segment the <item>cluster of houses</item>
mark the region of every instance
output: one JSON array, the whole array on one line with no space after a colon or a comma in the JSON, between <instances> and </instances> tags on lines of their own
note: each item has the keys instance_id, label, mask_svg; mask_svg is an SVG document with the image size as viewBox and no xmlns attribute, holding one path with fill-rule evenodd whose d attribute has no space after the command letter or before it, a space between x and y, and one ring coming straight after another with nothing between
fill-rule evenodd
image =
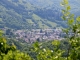
<instances>
[{"instance_id":1,"label":"cluster of houses","mask_svg":"<svg viewBox=\"0 0 80 60\"><path fill-rule=\"evenodd\" d=\"M39 41L52 40L62 40L63 39L62 34L63 36L62 31L62 30L57 28L55 29L33 29L29 31L30 30L18 30L14 32L16 36L16 39L22 39L26 41L27 42L34 43L32 42Z\"/></svg>"}]
</instances>

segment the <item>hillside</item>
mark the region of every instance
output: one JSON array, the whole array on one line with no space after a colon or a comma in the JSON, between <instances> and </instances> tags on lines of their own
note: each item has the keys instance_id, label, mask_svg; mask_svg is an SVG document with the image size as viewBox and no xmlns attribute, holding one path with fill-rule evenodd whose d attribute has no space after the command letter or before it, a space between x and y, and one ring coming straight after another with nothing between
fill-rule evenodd
<instances>
[{"instance_id":1,"label":"hillside","mask_svg":"<svg viewBox=\"0 0 80 60\"><path fill-rule=\"evenodd\" d=\"M35 28L33 29L38 28L47 28L62 27L60 26L65 27L65 23L61 20L61 14L62 16L61 12L60 1L62 0L58 0L58 2L53 0L50 1L48 0L44 3L44 0L33 0L35 1L31 0L0 0L0 9L1 7L0 12L0 28L5 28L20 29L31 29ZM73 10L70 12L74 12L76 14L79 12L80 8L77 7L77 5L80 5L79 3L75 5L73 4L71 4L75 6L75 7L78 12L77 12Z\"/></svg>"}]
</instances>

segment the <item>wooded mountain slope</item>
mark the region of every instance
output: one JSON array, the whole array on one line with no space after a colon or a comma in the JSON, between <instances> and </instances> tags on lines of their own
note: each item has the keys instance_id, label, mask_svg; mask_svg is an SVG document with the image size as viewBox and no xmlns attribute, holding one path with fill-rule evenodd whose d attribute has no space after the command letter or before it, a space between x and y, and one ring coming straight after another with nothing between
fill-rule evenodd
<instances>
[{"instance_id":1,"label":"wooded mountain slope","mask_svg":"<svg viewBox=\"0 0 80 60\"><path fill-rule=\"evenodd\" d=\"M39 0L41 1L37 0L33 1L34 0L0 0L0 28L6 28L4 27L15 29L27 29L25 28L30 29L35 28L33 29L38 28L47 28L62 27L60 26L65 27L66 27L65 23L61 20L61 14L62 16L61 11L61 7L59 7L60 3L60 0L58 2L54 1L50 0L52 1L48 0L44 3L44 0ZM79 12L80 9L76 7L78 4L79 6L79 3L75 5L75 9L78 11L78 12L77 12L73 10L71 10L73 11L71 12L78 13ZM53 4L54 3L56 4ZM35 5L36 4L38 5Z\"/></svg>"}]
</instances>

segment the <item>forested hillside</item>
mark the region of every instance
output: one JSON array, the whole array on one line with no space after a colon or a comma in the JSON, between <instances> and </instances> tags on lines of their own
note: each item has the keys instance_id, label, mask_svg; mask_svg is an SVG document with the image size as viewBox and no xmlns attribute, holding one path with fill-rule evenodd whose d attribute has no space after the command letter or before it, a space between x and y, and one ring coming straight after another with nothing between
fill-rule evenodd
<instances>
[{"instance_id":1,"label":"forested hillside","mask_svg":"<svg viewBox=\"0 0 80 60\"><path fill-rule=\"evenodd\" d=\"M61 17L59 16L63 15L61 13L61 8L60 4L59 4L61 0L57 1L59 2L52 0L51 1L47 0L44 4L44 0L42 1L43 0L37 1L38 0L33 1L29 0L20 0L22 1L18 0L8 0L4 1L6 0L1 0L0 3L0 9L1 7L0 12L0 22L1 20L0 24L0 28L5 28L6 27L16 29L22 29L29 28L27 29L36 28L51 28L58 27L63 26L61 27L66 27L65 23L61 21ZM76 9L78 12L77 12L73 10L71 11L74 12L76 15L78 13L80 9L80 8L79 8L76 6L80 4L77 2L75 2L79 4L73 5L76 3L71 2L71 5L77 7L72 9ZM40 4L37 4L38 3Z\"/></svg>"},{"instance_id":2,"label":"forested hillside","mask_svg":"<svg viewBox=\"0 0 80 60\"><path fill-rule=\"evenodd\" d=\"M62 16L61 12L61 8L60 4L59 4L61 0L57 1L59 2L52 0L51 1L47 0L44 4L44 0L39 0L41 1L35 0L36 1L28 0L0 0L0 28L6 28L6 27L14 29L24 29L28 28L26 29L41 28L51 28L58 27L63 26L61 27L66 27L65 23L61 20L61 14ZM71 11L73 12L78 15L80 14L77 14L79 12L80 8L77 7L79 4L79 3L75 1L75 3L71 2L71 5L76 7L76 8L73 8L77 10L77 12L73 10ZM37 4L38 3L40 4Z\"/></svg>"},{"instance_id":3,"label":"forested hillside","mask_svg":"<svg viewBox=\"0 0 80 60\"><path fill-rule=\"evenodd\" d=\"M0 9L1 7L0 12L0 28L5 28L6 27L16 29L22 29L29 28L27 29L34 28L43 28L43 24L45 28L53 27L53 28L57 26L58 25L54 22L49 21L53 19L54 20L56 20L52 18L52 19L46 19L51 17L55 14L51 14L53 13L53 10L51 10L47 9L47 10L43 8L43 9L33 6L33 5L26 1L14 0L1 0L0 3ZM50 17L46 17L49 16L50 15ZM46 13L47 11L47 15ZM55 25L52 25L53 24Z\"/></svg>"}]
</instances>

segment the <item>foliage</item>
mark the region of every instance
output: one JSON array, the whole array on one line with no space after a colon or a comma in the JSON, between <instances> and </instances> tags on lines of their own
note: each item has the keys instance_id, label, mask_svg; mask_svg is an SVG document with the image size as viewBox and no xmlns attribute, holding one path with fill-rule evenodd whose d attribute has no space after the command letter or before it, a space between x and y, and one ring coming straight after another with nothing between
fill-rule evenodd
<instances>
[{"instance_id":1,"label":"foliage","mask_svg":"<svg viewBox=\"0 0 80 60\"><path fill-rule=\"evenodd\" d=\"M64 4L65 9L62 10L63 14L63 16L62 16L65 21L66 19L68 26L68 28L63 31L67 30L66 31L65 34L66 32L66 40L70 41L69 42L68 54L67 59L68 60L72 59L70 60L76 60L80 59L79 57L80 55L79 56L80 51L79 53L80 47L80 31L79 33L80 29L80 20L79 22L80 18L79 15L76 19L75 21L74 18L74 14L72 14L69 12L70 8L69 4L68 6L68 2L69 1L65 0L62 2L66 4Z\"/></svg>"},{"instance_id":2,"label":"foliage","mask_svg":"<svg viewBox=\"0 0 80 60\"><path fill-rule=\"evenodd\" d=\"M31 57L27 54L25 54L17 50L16 51L16 47L12 42L12 45L10 47L6 42L6 40L2 35L0 30L0 60L32 60Z\"/></svg>"}]
</instances>

